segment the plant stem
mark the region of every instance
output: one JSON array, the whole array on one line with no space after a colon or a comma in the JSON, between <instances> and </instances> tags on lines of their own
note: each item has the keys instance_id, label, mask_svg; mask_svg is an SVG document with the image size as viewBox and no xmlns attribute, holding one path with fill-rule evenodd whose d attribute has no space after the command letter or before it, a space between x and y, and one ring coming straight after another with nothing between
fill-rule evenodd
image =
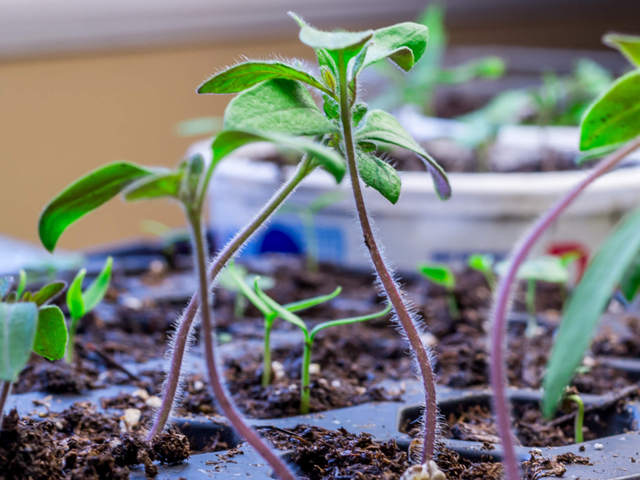
<instances>
[{"instance_id":1,"label":"plant stem","mask_svg":"<svg viewBox=\"0 0 640 480\"><path fill-rule=\"evenodd\" d=\"M512 435L508 400L506 392L507 378L504 355L506 330L506 320L512 288L516 278L516 273L537 241L562 212L567 209L583 190L598 178L609 171L631 152L640 147L640 136L603 159L577 184L540 217L526 234L521 244L515 248L510 261L507 272L501 277L494 303L492 324L490 336L490 376L497 430L501 440L504 453L503 460L506 480L519 480L519 468L515 451L513 433Z\"/></svg>"},{"instance_id":2,"label":"plant stem","mask_svg":"<svg viewBox=\"0 0 640 480\"><path fill-rule=\"evenodd\" d=\"M3 381L0 390L0 432L2 428L4 416L4 407L7 399L10 393L12 383L8 381Z\"/></svg>"},{"instance_id":3,"label":"plant stem","mask_svg":"<svg viewBox=\"0 0 640 480\"><path fill-rule=\"evenodd\" d=\"M452 290L449 290L447 296L449 313L452 319L460 319L460 311L455 295Z\"/></svg>"},{"instance_id":4,"label":"plant stem","mask_svg":"<svg viewBox=\"0 0 640 480\"><path fill-rule=\"evenodd\" d=\"M584 440L583 434L584 412L585 408L584 403L580 396L575 394L573 394L569 396L568 395L567 400L576 403L578 411L575 418L574 429L574 443L582 443Z\"/></svg>"},{"instance_id":5,"label":"plant stem","mask_svg":"<svg viewBox=\"0 0 640 480\"><path fill-rule=\"evenodd\" d=\"M199 307L199 298L197 294L193 295L180 320L173 341L170 364L163 390L162 404L156 415L153 426L148 435L148 439L151 439L163 430L171 413L180 381L181 367L195 317ZM217 276L227 263L258 229L264 225L271 216L309 173L313 169L310 161L305 158L300 163L295 173L274 195L264 206L255 218L240 231L236 235L217 255L210 265L208 275L209 281L213 283Z\"/></svg>"},{"instance_id":6,"label":"plant stem","mask_svg":"<svg viewBox=\"0 0 640 480\"><path fill-rule=\"evenodd\" d=\"M79 318L71 317L71 323L69 329L69 335L67 345L67 349L65 359L67 364L72 364L74 359L75 341L76 333L79 321Z\"/></svg>"},{"instance_id":7,"label":"plant stem","mask_svg":"<svg viewBox=\"0 0 640 480\"><path fill-rule=\"evenodd\" d=\"M434 373L425 347L421 339L420 334L403 300L402 294L392 275L383 259L375 239L368 216L359 179L355 155L355 150L352 132L352 121L348 98L348 89L344 59L340 56L342 64L338 66L340 77L339 81L340 99L340 112L345 152L347 160L352 190L365 245L368 249L372 262L385 292L397 315L401 325L404 330L411 348L416 357L422 378L425 394L424 442L423 446L422 463L426 463L433 458L435 443L437 419L437 406Z\"/></svg>"},{"instance_id":8,"label":"plant stem","mask_svg":"<svg viewBox=\"0 0 640 480\"><path fill-rule=\"evenodd\" d=\"M263 388L268 386L271 381L271 359L270 340L270 336L273 323L273 318L265 318L264 327L264 341L263 364L263 368L262 379L261 384Z\"/></svg>"},{"instance_id":9,"label":"plant stem","mask_svg":"<svg viewBox=\"0 0 640 480\"><path fill-rule=\"evenodd\" d=\"M228 392L224 386L217 366L215 334L212 324L209 283L206 267L206 250L205 241L202 232L200 209L187 213L192 231L194 254L194 261L198 275L199 291L198 295L200 304L202 336L209 381L215 399L222 411L235 429L269 464L278 478L285 480L294 480L295 478L285 463L244 420L242 416L233 403Z\"/></svg>"},{"instance_id":10,"label":"plant stem","mask_svg":"<svg viewBox=\"0 0 640 480\"><path fill-rule=\"evenodd\" d=\"M305 339L303 350L303 357L301 371L301 386L300 409L300 414L308 414L310 409L310 369L312 345L312 341L306 338Z\"/></svg>"},{"instance_id":11,"label":"plant stem","mask_svg":"<svg viewBox=\"0 0 640 480\"><path fill-rule=\"evenodd\" d=\"M536 289L537 283L535 279L527 279L527 288L525 298L526 308L528 313L528 317L526 331L526 336L531 337L535 336L538 327L536 315L537 311L536 308Z\"/></svg>"}]
</instances>

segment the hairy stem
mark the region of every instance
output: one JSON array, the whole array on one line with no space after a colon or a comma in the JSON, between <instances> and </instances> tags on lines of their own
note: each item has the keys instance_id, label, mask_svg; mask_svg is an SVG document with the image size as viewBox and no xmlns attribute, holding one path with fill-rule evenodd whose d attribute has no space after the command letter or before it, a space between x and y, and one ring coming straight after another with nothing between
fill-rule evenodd
<instances>
[{"instance_id":1,"label":"hairy stem","mask_svg":"<svg viewBox=\"0 0 640 480\"><path fill-rule=\"evenodd\" d=\"M437 410L435 380L433 370L428 355L417 328L402 297L402 294L381 254L375 239L367 212L358 175L352 131L352 122L348 96L348 88L346 76L346 67L341 56L343 65L339 65L340 75L339 87L340 91L340 112L344 144L353 194L365 245L368 249L372 262L387 296L397 315L400 323L406 334L410 346L416 357L422 378L425 394L424 445L422 456L423 463L427 463L433 457L435 445L437 418Z\"/></svg>"},{"instance_id":2,"label":"hairy stem","mask_svg":"<svg viewBox=\"0 0 640 480\"><path fill-rule=\"evenodd\" d=\"M305 339L303 350L303 357L301 371L301 386L300 409L300 414L305 414L309 413L310 407L310 365L311 361L312 341Z\"/></svg>"},{"instance_id":3,"label":"hairy stem","mask_svg":"<svg viewBox=\"0 0 640 480\"><path fill-rule=\"evenodd\" d=\"M209 283L206 267L206 247L202 231L200 210L188 213L194 247L194 259L198 277L202 335L205 359L210 385L217 403L238 434L248 442L269 464L279 479L286 480L295 480L294 476L283 460L276 453L244 420L242 416L233 403L223 383L217 364L215 334L212 323Z\"/></svg>"},{"instance_id":4,"label":"hairy stem","mask_svg":"<svg viewBox=\"0 0 640 480\"><path fill-rule=\"evenodd\" d=\"M169 368L163 389L162 404L156 415L153 426L148 435L148 439L153 438L163 430L171 413L180 381L181 368L191 331L199 306L199 295L193 295L181 318L178 322L178 327L174 338ZM236 235L216 256L210 265L208 275L209 281L213 283L217 276L227 263L242 247L257 230L264 225L271 216L309 173L313 168L311 162L305 158L300 163L293 177L284 184L264 206L255 218L240 231Z\"/></svg>"},{"instance_id":5,"label":"hairy stem","mask_svg":"<svg viewBox=\"0 0 640 480\"><path fill-rule=\"evenodd\" d=\"M4 417L4 407L7 399L10 393L12 383L8 381L3 381L0 390L0 430L2 430L3 421Z\"/></svg>"},{"instance_id":6,"label":"hairy stem","mask_svg":"<svg viewBox=\"0 0 640 480\"><path fill-rule=\"evenodd\" d=\"M519 468L515 451L513 435L511 429L510 411L506 392L507 376L504 357L505 353L506 319L513 285L516 279L516 273L537 241L562 212L566 210L579 195L585 189L598 178L609 171L631 152L640 147L640 136L602 160L577 184L540 217L526 234L521 244L514 250L506 273L501 277L494 302L492 325L490 335L490 378L498 433L501 439L504 453L503 460L506 480L519 480Z\"/></svg>"}]
</instances>

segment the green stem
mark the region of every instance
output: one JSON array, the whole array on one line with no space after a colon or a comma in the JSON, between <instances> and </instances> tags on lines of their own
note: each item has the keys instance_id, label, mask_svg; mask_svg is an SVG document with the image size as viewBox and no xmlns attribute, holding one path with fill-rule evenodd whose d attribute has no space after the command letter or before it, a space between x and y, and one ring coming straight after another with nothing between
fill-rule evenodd
<instances>
[{"instance_id":1,"label":"green stem","mask_svg":"<svg viewBox=\"0 0 640 480\"><path fill-rule=\"evenodd\" d=\"M4 408L7 399L10 393L12 382L7 381L3 381L0 390L0 432L2 428L4 416Z\"/></svg>"},{"instance_id":2,"label":"green stem","mask_svg":"<svg viewBox=\"0 0 640 480\"><path fill-rule=\"evenodd\" d=\"M80 319L78 318L72 317L69 329L68 342L67 341L66 354L65 359L67 364L72 364L74 359L75 341L78 324Z\"/></svg>"},{"instance_id":3,"label":"green stem","mask_svg":"<svg viewBox=\"0 0 640 480\"><path fill-rule=\"evenodd\" d=\"M264 344L263 359L262 388L266 387L270 384L271 380L271 360L270 337L271 331L273 323L273 317L271 318L265 318L264 327Z\"/></svg>"},{"instance_id":4,"label":"green stem","mask_svg":"<svg viewBox=\"0 0 640 480\"><path fill-rule=\"evenodd\" d=\"M308 414L310 410L310 367L311 359L312 341L306 338L305 339L303 350L303 357L301 371L301 386L300 409L300 414Z\"/></svg>"},{"instance_id":5,"label":"green stem","mask_svg":"<svg viewBox=\"0 0 640 480\"><path fill-rule=\"evenodd\" d=\"M449 312L451 317L456 320L460 318L460 310L455 296L453 292L454 291L449 291L447 296L448 300L448 306Z\"/></svg>"},{"instance_id":6,"label":"green stem","mask_svg":"<svg viewBox=\"0 0 640 480\"><path fill-rule=\"evenodd\" d=\"M584 403L580 396L575 394L573 394L569 396L568 395L567 400L573 402L577 405L578 411L576 414L574 426L574 439L575 443L582 443L584 440L583 434L584 412L585 408Z\"/></svg>"}]
</instances>

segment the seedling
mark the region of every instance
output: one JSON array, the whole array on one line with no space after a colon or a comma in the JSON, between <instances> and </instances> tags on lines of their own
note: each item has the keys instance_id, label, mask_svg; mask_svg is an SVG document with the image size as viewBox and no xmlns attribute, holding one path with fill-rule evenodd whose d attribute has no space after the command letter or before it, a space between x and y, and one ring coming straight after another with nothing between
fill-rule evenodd
<instances>
[{"instance_id":1,"label":"seedling","mask_svg":"<svg viewBox=\"0 0 640 480\"><path fill-rule=\"evenodd\" d=\"M496 282L496 277L494 271L495 260L493 256L488 254L471 254L468 259L468 266L473 269L482 273L491 291L495 290Z\"/></svg>"},{"instance_id":2,"label":"seedling","mask_svg":"<svg viewBox=\"0 0 640 480\"><path fill-rule=\"evenodd\" d=\"M422 275L432 282L445 288L447 292L447 297L449 313L452 319L460 319L460 311L455 294L456 278L452 270L446 264L424 263L419 265L418 270Z\"/></svg>"},{"instance_id":3,"label":"seedling","mask_svg":"<svg viewBox=\"0 0 640 480\"><path fill-rule=\"evenodd\" d=\"M541 236L589 185L616 166L629 154L640 147L640 110L638 101L640 86L640 37L610 35L604 38L621 50L632 62L636 68L619 79L589 107L581 122L580 147L586 154L582 160L614 151L603 159L581 180L536 221L512 255L508 268L501 278L494 304L491 334L490 369L497 429L503 445L505 474L506 480L518 480L519 471L511 425L506 391L507 379L504 355L504 341L509 300L518 269ZM613 290L621 280L630 263L640 251L640 237L636 234L640 226L640 212L634 212L627 217L605 243L594 258L564 309L562 322L556 336L544 381L543 413L548 417L552 416L567 386L580 363L595 331L596 326Z\"/></svg>"},{"instance_id":4,"label":"seedling","mask_svg":"<svg viewBox=\"0 0 640 480\"><path fill-rule=\"evenodd\" d=\"M293 312L306 309L335 297L341 292L339 287L331 294L321 297L305 300L284 306L279 304L260 289L257 279L254 283L254 290L257 297L271 312L275 317L279 317L296 326L302 331L304 336L302 365L301 370L301 381L300 414L309 414L310 404L310 368L313 342L317 333L325 329L336 326L340 326L372 320L386 315L392 310L390 305L380 312L367 315L323 322L310 329L302 319Z\"/></svg>"},{"instance_id":5,"label":"seedling","mask_svg":"<svg viewBox=\"0 0 640 480\"><path fill-rule=\"evenodd\" d=\"M67 292L66 301L71 319L69 327L69 340L67 346L66 360L69 364L73 363L75 346L75 339L79 322L83 317L94 309L102 300L107 292L110 283L113 261L112 257L108 257L103 268L96 278L86 290L82 291L82 286L86 273L86 269L81 269L72 282Z\"/></svg>"},{"instance_id":6,"label":"seedling","mask_svg":"<svg viewBox=\"0 0 640 480\"><path fill-rule=\"evenodd\" d=\"M247 299L246 290L253 292L250 286L258 275L249 274L245 267L237 265L233 262L229 262L228 266L221 274L219 280L220 286L225 289L236 293L234 304L234 315L237 319L243 317L247 306ZM261 289L267 290L271 288L275 285L275 281L271 277L259 276Z\"/></svg>"},{"instance_id":7,"label":"seedling","mask_svg":"<svg viewBox=\"0 0 640 480\"><path fill-rule=\"evenodd\" d=\"M582 443L584 440L583 432L584 416L585 407L582 399L578 393L570 390L576 390L574 389L568 389L565 394L564 399L565 403L569 404L574 403L577 409L574 424L574 443Z\"/></svg>"},{"instance_id":8,"label":"seedling","mask_svg":"<svg viewBox=\"0 0 640 480\"><path fill-rule=\"evenodd\" d=\"M54 282L46 285L36 292L25 291L26 283L26 274L21 270L18 284L15 290L11 291L14 282L12 277L0 277L0 431L2 427L4 407L12 386L28 362L32 352L52 361L62 358L65 354L67 339L67 328L63 313L57 306L47 304L53 299L67 286L64 282Z\"/></svg>"}]
</instances>

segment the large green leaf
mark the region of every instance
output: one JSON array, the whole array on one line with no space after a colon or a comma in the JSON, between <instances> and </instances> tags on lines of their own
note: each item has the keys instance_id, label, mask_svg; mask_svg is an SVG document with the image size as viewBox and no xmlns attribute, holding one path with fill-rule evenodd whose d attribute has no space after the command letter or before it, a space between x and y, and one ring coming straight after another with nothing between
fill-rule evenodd
<instances>
[{"instance_id":1,"label":"large green leaf","mask_svg":"<svg viewBox=\"0 0 640 480\"><path fill-rule=\"evenodd\" d=\"M197 91L199 94L224 94L241 92L253 86L268 80L277 79L284 79L295 80L303 82L320 90L327 91L323 84L306 72L290 65L276 61L247 61L233 66L214 75L200 86Z\"/></svg>"},{"instance_id":2,"label":"large green leaf","mask_svg":"<svg viewBox=\"0 0 640 480\"><path fill-rule=\"evenodd\" d=\"M291 80L277 79L262 83L235 97L228 105L225 112L224 121L225 130L242 130L278 132L296 136L325 134L334 131L336 127L324 115L316 105L309 91L301 83Z\"/></svg>"},{"instance_id":3,"label":"large green leaf","mask_svg":"<svg viewBox=\"0 0 640 480\"><path fill-rule=\"evenodd\" d=\"M621 280L626 270L640 251L640 210L636 210L625 217L617 228L605 241L593 259L565 307L561 324L555 339L544 380L543 414L548 417L552 416L563 393L585 353L596 330L597 323L608 304L613 291Z\"/></svg>"},{"instance_id":4,"label":"large green leaf","mask_svg":"<svg viewBox=\"0 0 640 480\"><path fill-rule=\"evenodd\" d=\"M621 144L640 135L640 70L635 70L618 79L608 90L589 107L581 123L580 150L589 150Z\"/></svg>"},{"instance_id":5,"label":"large green leaf","mask_svg":"<svg viewBox=\"0 0 640 480\"><path fill-rule=\"evenodd\" d=\"M77 274L67 290L66 301L69 313L73 319L78 319L85 315L85 307L82 292L82 286L86 273L86 269L81 269Z\"/></svg>"},{"instance_id":6,"label":"large green leaf","mask_svg":"<svg viewBox=\"0 0 640 480\"><path fill-rule=\"evenodd\" d=\"M428 30L426 26L417 23L409 22L405 22L399 24L379 29L374 32L371 42L366 53L363 68L373 63L383 59L388 58L401 68L406 71L410 70L413 66L422 56L427 46Z\"/></svg>"},{"instance_id":7,"label":"large green leaf","mask_svg":"<svg viewBox=\"0 0 640 480\"><path fill-rule=\"evenodd\" d=\"M183 176L183 170L177 171L171 171L155 173L135 181L125 188L124 192L124 196L127 201L133 201L145 199L152 199L162 197L178 197L180 184Z\"/></svg>"},{"instance_id":8,"label":"large green leaf","mask_svg":"<svg viewBox=\"0 0 640 480\"><path fill-rule=\"evenodd\" d=\"M51 361L57 360L63 358L65 354L68 337L68 332L64 316L59 307L52 305L48 305L39 309L36 335L33 347L33 352Z\"/></svg>"},{"instance_id":9,"label":"large green leaf","mask_svg":"<svg viewBox=\"0 0 640 480\"><path fill-rule=\"evenodd\" d=\"M59 238L68 226L117 195L130 183L153 172L145 168L127 162L119 162L104 166L75 181L49 203L41 215L39 222L39 234L41 241L47 250L53 251Z\"/></svg>"},{"instance_id":10,"label":"large green leaf","mask_svg":"<svg viewBox=\"0 0 640 480\"><path fill-rule=\"evenodd\" d=\"M84 306L84 314L85 314L93 310L98 303L103 299L108 289L110 281L113 262L113 257L108 257L101 272L86 290L82 293L82 297Z\"/></svg>"},{"instance_id":11,"label":"large green leaf","mask_svg":"<svg viewBox=\"0 0 640 480\"><path fill-rule=\"evenodd\" d=\"M335 178L338 184L344 176L346 169L346 165L344 159L334 150L312 141L305 138L295 137L287 135L269 132L269 133L234 130L221 132L214 140L212 146L214 166L226 156L238 148L253 142L269 142L304 153L308 154Z\"/></svg>"},{"instance_id":12,"label":"large green leaf","mask_svg":"<svg viewBox=\"0 0 640 480\"><path fill-rule=\"evenodd\" d=\"M0 381L14 382L27 363L33 348L36 331L38 315L38 308L33 302L12 304L0 303Z\"/></svg>"},{"instance_id":13,"label":"large green leaf","mask_svg":"<svg viewBox=\"0 0 640 480\"><path fill-rule=\"evenodd\" d=\"M381 110L372 110L366 116L364 120L364 125L356 131L355 137L358 142L365 142L397 146L411 151L419 156L423 161L432 177L435 189L441 199L446 199L450 197L451 193L451 188L445 172L439 164L411 137L391 114Z\"/></svg>"},{"instance_id":14,"label":"large green leaf","mask_svg":"<svg viewBox=\"0 0 640 480\"><path fill-rule=\"evenodd\" d=\"M358 171L360 176L365 183L376 190L394 205L398 201L401 189L401 180L395 168L383 160L370 153L358 151L357 156Z\"/></svg>"},{"instance_id":15,"label":"large green leaf","mask_svg":"<svg viewBox=\"0 0 640 480\"><path fill-rule=\"evenodd\" d=\"M636 66L640 66L640 36L620 34L612 33L614 34L608 34L604 36L604 43L619 49L629 60L632 63Z\"/></svg>"}]
</instances>

